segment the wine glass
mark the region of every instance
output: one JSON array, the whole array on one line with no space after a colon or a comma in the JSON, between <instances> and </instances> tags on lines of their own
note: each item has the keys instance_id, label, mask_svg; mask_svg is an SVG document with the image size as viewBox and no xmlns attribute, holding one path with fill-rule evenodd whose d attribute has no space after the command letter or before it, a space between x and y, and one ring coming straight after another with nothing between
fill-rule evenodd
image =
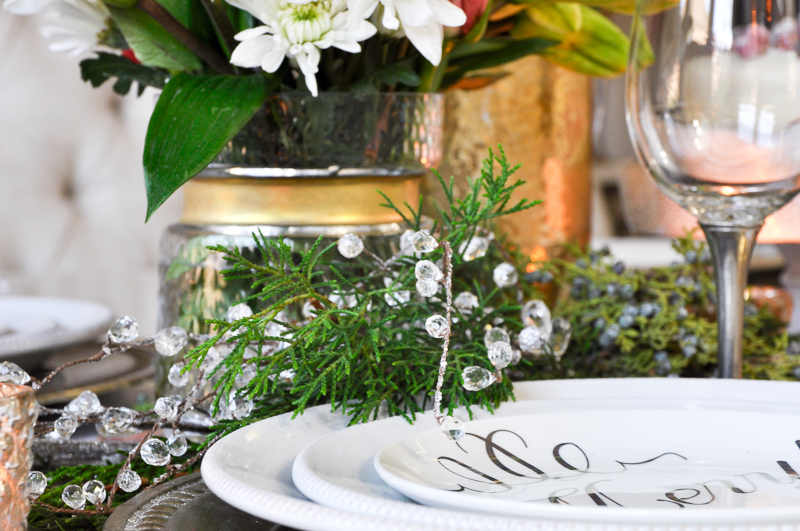
<instances>
[{"instance_id":1,"label":"wine glass","mask_svg":"<svg viewBox=\"0 0 800 531\"><path fill-rule=\"evenodd\" d=\"M638 157L664 192L698 218L713 255L716 277L719 351L718 356L719 377L741 378L742 368L743 296L754 240L766 216L783 206L798 192L800 171L800 71L797 0L638 0L634 16L626 88L627 125Z\"/></svg>"}]
</instances>

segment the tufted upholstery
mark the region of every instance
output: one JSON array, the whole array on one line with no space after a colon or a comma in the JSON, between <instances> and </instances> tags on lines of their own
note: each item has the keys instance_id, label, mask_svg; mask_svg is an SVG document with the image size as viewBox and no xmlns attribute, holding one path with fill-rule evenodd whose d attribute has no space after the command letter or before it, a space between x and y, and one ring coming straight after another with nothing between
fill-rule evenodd
<instances>
[{"instance_id":1,"label":"tufted upholstery","mask_svg":"<svg viewBox=\"0 0 800 531\"><path fill-rule=\"evenodd\" d=\"M16 17L0 10L0 277L8 280L9 294L40 295L88 299L108 305L117 315L128 314L139 319L142 333L153 333L156 320L158 282L157 269L157 241L165 226L179 218L180 198L172 198L145 226L144 222L146 202L140 158L154 94L147 92L139 100L133 94L121 99L107 86L95 90L81 80L77 59L49 51L45 40L37 33L41 21L34 17Z\"/></svg>"}]
</instances>

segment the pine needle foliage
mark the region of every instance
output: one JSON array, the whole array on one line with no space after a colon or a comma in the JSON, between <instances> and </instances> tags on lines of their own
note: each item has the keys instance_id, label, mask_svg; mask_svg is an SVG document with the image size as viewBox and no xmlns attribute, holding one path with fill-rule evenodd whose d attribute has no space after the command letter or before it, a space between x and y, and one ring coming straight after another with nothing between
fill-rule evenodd
<instances>
[{"instance_id":1,"label":"pine needle foliage","mask_svg":"<svg viewBox=\"0 0 800 531\"><path fill-rule=\"evenodd\" d=\"M290 411L300 414L309 406L325 403L351 416L353 423L368 421L383 413L402 416L411 421L432 402L441 351L441 340L430 337L423 324L431 315L444 313L443 294L426 299L416 294L414 267L419 258L410 251L382 259L366 251L354 259L343 258L332 244L323 247L321 237L306 253L296 253L281 239L276 240L257 235L258 260L235 249L216 247L229 263L225 278L250 281L253 293L247 301L256 312L251 316L231 323L221 320L212 321L216 334L188 355L191 365L199 366L216 343L223 340L231 351L212 373L218 393L213 407L224 407L231 394L256 400L256 409L247 419L221 422L218 432L226 432L266 417ZM490 410L514 396L508 380L479 392L465 391L459 376L465 367L475 365L491 369L483 339L485 329L501 324L510 332L519 332L519 301L536 293L532 287L498 289L491 281L493 268L511 256L499 241L492 239L491 224L496 218L533 207L539 202L524 200L512 203L511 195L523 182L511 179L515 171L500 148L497 155L491 152L465 198L455 198L452 183L438 177L448 199L440 221L427 229L440 241L448 241L457 252L454 258L454 293L469 291L479 298L479 307L468 313L456 313L443 402L450 410L460 405L485 407ZM395 205L386 197L386 205L405 219L412 231L423 228L424 221L419 208ZM484 257L471 261L463 259L464 244L480 234L492 242ZM241 389L236 380L248 362L256 367L257 375ZM435 262L441 258L441 248L423 257Z\"/></svg>"},{"instance_id":2,"label":"pine needle foliage","mask_svg":"<svg viewBox=\"0 0 800 531\"><path fill-rule=\"evenodd\" d=\"M545 274L554 279L562 296L556 304L554 313L571 321L574 333L569 349L555 370L540 367L540 376L557 378L678 376L685 377L713 377L716 371L717 357L716 291L710 253L705 242L697 240L690 233L673 241L673 247L683 259L669 266L645 270L629 269L609 255L608 251L572 248L573 260L553 260L542 263L529 280L540 281ZM745 308L743 377L756 379L795 380L800 356L787 354L789 340L785 324L767 305L759 306L748 300Z\"/></svg>"}]
</instances>

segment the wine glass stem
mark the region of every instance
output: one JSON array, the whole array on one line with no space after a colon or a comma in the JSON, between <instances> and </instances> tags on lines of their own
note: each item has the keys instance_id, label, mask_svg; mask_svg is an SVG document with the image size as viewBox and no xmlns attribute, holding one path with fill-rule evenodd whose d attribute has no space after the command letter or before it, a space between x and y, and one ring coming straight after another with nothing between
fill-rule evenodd
<instances>
[{"instance_id":1,"label":"wine glass stem","mask_svg":"<svg viewBox=\"0 0 800 531\"><path fill-rule=\"evenodd\" d=\"M733 227L700 223L706 236L714 261L717 292L718 342L718 359L719 377L724 378L741 378L743 359L743 335L744 293L746 286L748 268L756 237L761 225L753 227Z\"/></svg>"}]
</instances>

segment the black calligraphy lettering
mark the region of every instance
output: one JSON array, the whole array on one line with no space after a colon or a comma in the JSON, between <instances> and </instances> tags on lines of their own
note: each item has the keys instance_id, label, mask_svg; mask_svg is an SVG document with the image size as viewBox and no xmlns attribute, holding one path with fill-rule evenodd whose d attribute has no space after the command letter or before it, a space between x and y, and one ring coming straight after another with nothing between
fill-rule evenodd
<instances>
[{"instance_id":1,"label":"black calligraphy lettering","mask_svg":"<svg viewBox=\"0 0 800 531\"><path fill-rule=\"evenodd\" d=\"M471 466L453 458L442 456L438 458L440 465L450 472L462 478L481 483L497 485L503 487L506 491L511 490L511 487L502 482L502 481L482 472ZM488 481L483 481L474 477L465 476L447 467L442 461L448 461L456 464L479 477L483 478Z\"/></svg>"},{"instance_id":2,"label":"black calligraphy lettering","mask_svg":"<svg viewBox=\"0 0 800 531\"><path fill-rule=\"evenodd\" d=\"M512 434L519 438L522 443L527 449L527 445L522 437L515 433L508 430L497 430L488 434L485 438L475 434L470 433L466 434L485 442L485 450L493 464L505 472L518 477L531 477L512 470L500 461L495 452L496 451L510 458L521 465L539 475L542 481L547 480L548 476L544 472L534 465L527 462L493 441L494 436L498 433L507 432Z\"/></svg>"},{"instance_id":3,"label":"black calligraphy lettering","mask_svg":"<svg viewBox=\"0 0 800 531\"><path fill-rule=\"evenodd\" d=\"M553 452L553 456L558 463L565 468L572 471L577 471L587 473L589 468L589 460L587 455L580 447L573 443L561 443L554 447ZM586 462L584 469L580 469L572 465L565 460L563 458L560 454L561 449L566 446L572 446L580 451L584 458Z\"/></svg>"}]
</instances>

